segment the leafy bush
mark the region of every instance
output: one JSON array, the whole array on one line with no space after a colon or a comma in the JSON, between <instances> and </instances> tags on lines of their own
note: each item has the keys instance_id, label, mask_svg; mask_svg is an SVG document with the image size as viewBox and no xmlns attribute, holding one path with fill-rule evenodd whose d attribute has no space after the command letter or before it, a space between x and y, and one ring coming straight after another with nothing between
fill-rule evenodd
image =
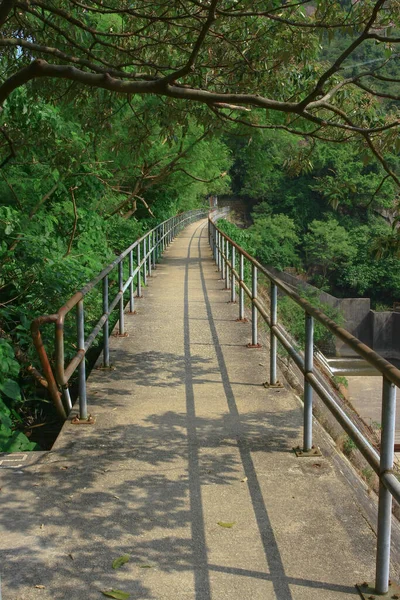
<instances>
[{"instance_id":1,"label":"leafy bush","mask_svg":"<svg viewBox=\"0 0 400 600\"><path fill-rule=\"evenodd\" d=\"M18 380L20 366L15 358L14 351L10 343L3 338L0 338L0 452L10 452L32 450L37 448L37 444L30 442L28 438L20 431L16 429L15 424L22 421L16 409L21 401L21 392Z\"/></svg>"}]
</instances>

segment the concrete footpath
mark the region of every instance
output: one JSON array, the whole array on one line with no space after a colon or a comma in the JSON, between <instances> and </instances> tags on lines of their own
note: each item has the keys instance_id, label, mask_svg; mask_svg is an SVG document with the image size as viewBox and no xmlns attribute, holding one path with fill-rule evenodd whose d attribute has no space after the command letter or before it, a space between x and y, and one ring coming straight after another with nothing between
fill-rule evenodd
<instances>
[{"instance_id":1,"label":"concrete footpath","mask_svg":"<svg viewBox=\"0 0 400 600\"><path fill-rule=\"evenodd\" d=\"M237 306L229 303L229 296L210 256L205 220L187 227L169 247L136 305L137 315L126 315L127 337L111 337L111 358L115 371L94 370L89 378L88 395L90 410L97 418L95 426L74 426L67 422L51 452L37 455L36 462L4 463L0 471L2 600L94 600L102 598L102 590L118 589L130 594L129 599L184 600L348 600L359 597L353 584L374 578L376 539L352 491L329 458L296 458L292 450L302 439L302 414L299 401L289 389L266 390L261 384L268 378L266 349L248 349L250 324L236 322ZM112 560L127 553L130 560L119 569L112 569Z\"/></svg>"}]
</instances>

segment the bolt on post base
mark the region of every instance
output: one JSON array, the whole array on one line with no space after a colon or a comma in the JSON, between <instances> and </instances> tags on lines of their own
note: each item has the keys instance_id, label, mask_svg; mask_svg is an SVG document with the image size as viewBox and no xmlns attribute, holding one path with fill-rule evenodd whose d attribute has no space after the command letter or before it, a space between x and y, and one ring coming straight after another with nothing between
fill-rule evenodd
<instances>
[{"instance_id":1,"label":"bolt on post base","mask_svg":"<svg viewBox=\"0 0 400 600\"><path fill-rule=\"evenodd\" d=\"M91 415L90 414L87 418L83 419L80 418L80 415L75 415L71 420L71 424L76 425L92 425L95 423L96 419Z\"/></svg>"},{"instance_id":2,"label":"bolt on post base","mask_svg":"<svg viewBox=\"0 0 400 600\"><path fill-rule=\"evenodd\" d=\"M259 343L255 344L249 343L245 346L248 348L262 348L262 345Z\"/></svg>"},{"instance_id":3,"label":"bolt on post base","mask_svg":"<svg viewBox=\"0 0 400 600\"><path fill-rule=\"evenodd\" d=\"M312 446L310 450L304 451L300 446L296 446L298 447L293 448L293 450L297 457L311 457L322 456L322 452L321 451L318 447L314 446Z\"/></svg>"},{"instance_id":4,"label":"bolt on post base","mask_svg":"<svg viewBox=\"0 0 400 600\"><path fill-rule=\"evenodd\" d=\"M375 585L374 582L370 583L366 582L356 584L356 587L360 595L363 600L379 600L379 598L383 598L396 600L400 600L400 587L396 582L389 581L389 588L387 593L383 594L378 594L375 589Z\"/></svg>"},{"instance_id":5,"label":"bolt on post base","mask_svg":"<svg viewBox=\"0 0 400 600\"><path fill-rule=\"evenodd\" d=\"M283 388L284 387L282 383L278 380L277 379L276 383L272 384L267 381L262 384L264 388L271 389L279 388Z\"/></svg>"}]
</instances>

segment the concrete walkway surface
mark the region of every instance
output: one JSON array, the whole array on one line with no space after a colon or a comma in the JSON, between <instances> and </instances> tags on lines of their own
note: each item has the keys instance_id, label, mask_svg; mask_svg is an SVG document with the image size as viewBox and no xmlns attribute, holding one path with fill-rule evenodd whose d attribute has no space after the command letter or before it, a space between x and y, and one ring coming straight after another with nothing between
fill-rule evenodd
<instances>
[{"instance_id":1,"label":"concrete walkway surface","mask_svg":"<svg viewBox=\"0 0 400 600\"><path fill-rule=\"evenodd\" d=\"M90 410L97 418L95 426L76 426L66 423L51 453L38 454L35 462L0 470L2 600L95 600L103 597L101 590L119 589L129 593L132 600L348 600L358 597L354 583L374 578L376 538L350 488L329 458L296 458L291 449L302 441L302 415L300 403L289 388L267 390L260 384L268 378L266 349L248 349L250 324L236 322L238 307L232 304L212 260L207 240L207 225L204 219L187 227L169 247L136 305L137 315L126 315L127 336L110 338L112 371L94 370L89 378L88 395ZM112 569L112 560L127 553L131 559L119 569Z\"/></svg>"}]
</instances>

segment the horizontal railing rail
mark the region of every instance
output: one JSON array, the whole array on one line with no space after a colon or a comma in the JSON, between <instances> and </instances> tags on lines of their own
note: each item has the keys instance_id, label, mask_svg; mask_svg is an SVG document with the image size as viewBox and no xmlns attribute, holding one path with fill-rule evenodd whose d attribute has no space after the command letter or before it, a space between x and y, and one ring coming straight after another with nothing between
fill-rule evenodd
<instances>
[{"instance_id":1,"label":"horizontal railing rail","mask_svg":"<svg viewBox=\"0 0 400 600\"><path fill-rule=\"evenodd\" d=\"M78 369L79 422L89 422L86 392L86 373L85 356L99 334L103 332L103 367L110 367L109 344L109 321L111 313L118 306L119 310L118 329L120 335L125 335L124 315L125 307L125 294L129 288L129 312L134 313L135 295L142 297L142 280L144 285L165 249L181 230L190 223L208 214L207 210L191 210L166 220L139 238L79 291L74 294L55 314L37 317L32 323L31 329L34 345L38 353L49 392L60 416L66 419L72 407L69 389L69 383L74 372ZM85 337L85 297L102 282L102 313L90 333ZM67 366L65 364L65 351L64 326L67 315L74 307L76 311L77 339L77 350ZM55 350L54 373L41 336L41 327L46 324L55 324ZM114 298L109 300L109 275L117 269L118 290ZM124 282L124 259L128 259L128 278Z\"/></svg>"},{"instance_id":2,"label":"horizontal railing rail","mask_svg":"<svg viewBox=\"0 0 400 600\"><path fill-rule=\"evenodd\" d=\"M251 302L252 339L251 347L258 347L258 314L268 326L270 334L269 386L277 386L277 341L281 343L304 377L304 406L302 455L313 454L313 389L321 399L379 477L379 498L375 588L376 594L386 594L389 589L390 549L392 496L400 503L400 483L394 472L394 444L396 405L396 387L400 387L400 370L340 326L325 314L299 295L218 228L216 222L225 216L225 212L215 211L209 215L209 241L215 261L227 288L231 293L231 301L236 303L237 291L239 299L239 320L245 320L245 294ZM343 409L318 373L314 360L314 319L320 323L375 368L382 375L383 385L380 453L376 450L358 427ZM305 343L303 352L299 350L278 320L278 289L303 309L305 317ZM268 311L258 294L258 276L260 272L269 280L270 306ZM245 282L245 260L251 266L251 289Z\"/></svg>"}]
</instances>

